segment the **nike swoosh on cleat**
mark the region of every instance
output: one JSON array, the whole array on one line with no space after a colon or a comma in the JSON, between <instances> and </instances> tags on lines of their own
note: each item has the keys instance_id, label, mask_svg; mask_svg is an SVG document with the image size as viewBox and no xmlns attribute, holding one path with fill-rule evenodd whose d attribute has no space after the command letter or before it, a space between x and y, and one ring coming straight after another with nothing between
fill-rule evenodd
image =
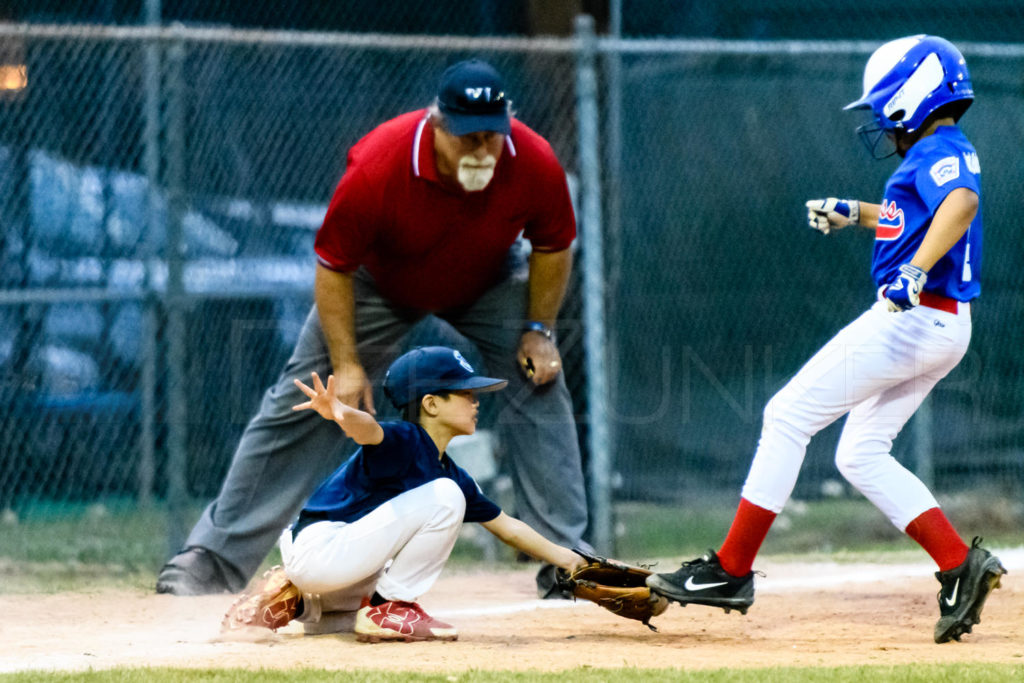
<instances>
[{"instance_id":1,"label":"nike swoosh on cleat","mask_svg":"<svg viewBox=\"0 0 1024 683\"><path fill-rule=\"evenodd\" d=\"M704 584L695 583L692 576L687 578L686 582L684 584L684 589L691 591L698 591L710 588L726 585L726 582L702 583Z\"/></svg>"},{"instance_id":2,"label":"nike swoosh on cleat","mask_svg":"<svg viewBox=\"0 0 1024 683\"><path fill-rule=\"evenodd\" d=\"M949 598L945 598L945 601L948 606L952 606L955 604L959 587L960 578L959 577L954 585L954 588Z\"/></svg>"}]
</instances>

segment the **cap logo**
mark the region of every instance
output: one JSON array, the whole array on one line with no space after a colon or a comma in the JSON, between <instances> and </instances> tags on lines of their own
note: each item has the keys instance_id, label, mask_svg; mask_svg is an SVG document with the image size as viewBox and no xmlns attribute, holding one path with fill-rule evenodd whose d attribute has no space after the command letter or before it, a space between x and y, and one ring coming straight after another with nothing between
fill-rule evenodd
<instances>
[{"instance_id":1,"label":"cap logo","mask_svg":"<svg viewBox=\"0 0 1024 683\"><path fill-rule=\"evenodd\" d=\"M466 98L471 101L479 101L482 99L486 102L500 102L504 97L504 91L493 92L492 87L486 86L484 87L467 87L464 91Z\"/></svg>"},{"instance_id":2,"label":"cap logo","mask_svg":"<svg viewBox=\"0 0 1024 683\"><path fill-rule=\"evenodd\" d=\"M472 366L468 362L462 355L459 351L455 350L453 352L454 357L462 367L466 370L471 373L475 372Z\"/></svg>"}]
</instances>

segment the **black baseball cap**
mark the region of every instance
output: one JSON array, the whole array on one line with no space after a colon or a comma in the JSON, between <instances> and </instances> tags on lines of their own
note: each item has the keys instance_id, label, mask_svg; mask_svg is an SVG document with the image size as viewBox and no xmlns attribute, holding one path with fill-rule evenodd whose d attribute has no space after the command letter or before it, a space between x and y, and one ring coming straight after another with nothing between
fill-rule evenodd
<instances>
[{"instance_id":1,"label":"black baseball cap","mask_svg":"<svg viewBox=\"0 0 1024 683\"><path fill-rule=\"evenodd\" d=\"M427 395L447 391L466 390L470 389L483 392L495 391L503 388L509 383L505 380L477 375L473 368L457 350L441 346L416 348L401 356L392 363L384 379L384 392L398 409Z\"/></svg>"},{"instance_id":2,"label":"black baseball cap","mask_svg":"<svg viewBox=\"0 0 1024 683\"><path fill-rule=\"evenodd\" d=\"M481 131L492 131L508 135L510 131L509 101L506 96L502 77L492 65L478 58L459 62L447 68L442 76L437 101L439 109L447 119L447 129L454 135L459 136Z\"/></svg>"}]
</instances>

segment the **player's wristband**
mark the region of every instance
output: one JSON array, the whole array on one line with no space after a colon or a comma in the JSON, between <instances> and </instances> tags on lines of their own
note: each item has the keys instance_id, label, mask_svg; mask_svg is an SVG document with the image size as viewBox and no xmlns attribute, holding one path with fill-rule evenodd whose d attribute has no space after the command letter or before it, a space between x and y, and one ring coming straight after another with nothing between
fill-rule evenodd
<instances>
[{"instance_id":1,"label":"player's wristband","mask_svg":"<svg viewBox=\"0 0 1024 683\"><path fill-rule=\"evenodd\" d=\"M524 325L523 332L536 332L544 336L554 342L555 340L555 334L552 329L542 322L538 321L527 321Z\"/></svg>"}]
</instances>

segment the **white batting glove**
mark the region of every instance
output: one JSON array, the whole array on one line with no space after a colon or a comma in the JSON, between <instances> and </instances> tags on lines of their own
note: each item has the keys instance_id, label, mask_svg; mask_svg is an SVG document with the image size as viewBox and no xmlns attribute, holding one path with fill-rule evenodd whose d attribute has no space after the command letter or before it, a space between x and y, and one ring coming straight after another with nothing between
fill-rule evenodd
<instances>
[{"instance_id":1,"label":"white batting glove","mask_svg":"<svg viewBox=\"0 0 1024 683\"><path fill-rule=\"evenodd\" d=\"M878 297L880 301L885 301L889 312L900 312L908 310L920 304L920 294L927 280L926 272L922 269L908 263L900 266L899 274L893 282L879 288Z\"/></svg>"},{"instance_id":2,"label":"white batting glove","mask_svg":"<svg viewBox=\"0 0 1024 683\"><path fill-rule=\"evenodd\" d=\"M808 210L808 223L811 228L819 231L826 235L835 230L857 224L859 220L860 209L858 200L831 198L810 200L805 203Z\"/></svg>"}]
</instances>

